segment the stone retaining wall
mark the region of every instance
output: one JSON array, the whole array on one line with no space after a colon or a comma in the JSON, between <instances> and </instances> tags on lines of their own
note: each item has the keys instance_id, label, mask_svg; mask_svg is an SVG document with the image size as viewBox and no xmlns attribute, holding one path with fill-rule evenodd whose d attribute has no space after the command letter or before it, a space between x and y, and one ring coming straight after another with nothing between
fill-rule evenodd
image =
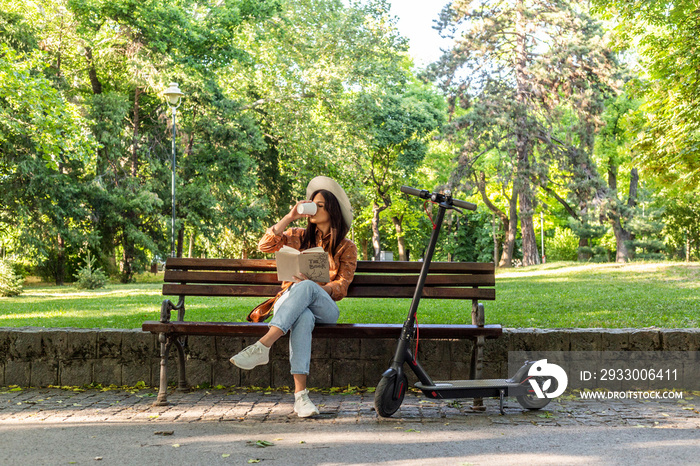
<instances>
[{"instance_id":1,"label":"stone retaining wall","mask_svg":"<svg viewBox=\"0 0 700 466\"><path fill-rule=\"evenodd\" d=\"M87 329L0 328L0 385L36 386L61 385L79 386L94 383L132 386L141 381L152 386L158 386L160 361L158 337L140 330ZM485 341L483 378L507 378L508 351L700 351L700 329L505 329L502 338ZM275 387L293 385L289 371L287 340L280 341L272 351L270 364L247 371L240 371L228 362L229 357L256 340L252 338L220 337L189 337L187 347L187 382L193 386L200 384ZM396 340L314 339L309 384L316 387L348 386L375 386L393 355ZM422 340L419 347L419 360L434 379L467 379L472 345L471 341L446 340ZM173 348L168 365L170 381L176 381L176 352Z\"/></svg>"}]
</instances>

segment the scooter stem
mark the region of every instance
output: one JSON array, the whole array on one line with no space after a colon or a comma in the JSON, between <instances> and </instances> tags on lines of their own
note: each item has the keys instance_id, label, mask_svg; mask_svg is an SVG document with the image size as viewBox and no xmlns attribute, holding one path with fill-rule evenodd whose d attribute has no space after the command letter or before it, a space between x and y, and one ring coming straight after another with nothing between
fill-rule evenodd
<instances>
[{"instance_id":1,"label":"scooter stem","mask_svg":"<svg viewBox=\"0 0 700 466\"><path fill-rule=\"evenodd\" d=\"M385 372L385 376L394 373L400 376L403 370L403 363L408 362L409 366L421 382L426 385L433 385L432 379L429 376L416 360L416 355L412 355L408 345L412 337L415 330L415 324L417 311L427 277L434 252L441 227L447 207L440 202L438 212L431 237L418 280L417 284L407 317L403 325L401 335L398 342L395 355L390 369Z\"/></svg>"},{"instance_id":2,"label":"scooter stem","mask_svg":"<svg viewBox=\"0 0 700 466\"><path fill-rule=\"evenodd\" d=\"M437 242L441 226L443 222L446 209L442 204L438 204L439 208L438 212L427 251L426 252L416 288L412 300L407 319L403 330L407 330L406 326L412 331L414 326L417 312L422 293L427 277L434 252Z\"/></svg>"}]
</instances>

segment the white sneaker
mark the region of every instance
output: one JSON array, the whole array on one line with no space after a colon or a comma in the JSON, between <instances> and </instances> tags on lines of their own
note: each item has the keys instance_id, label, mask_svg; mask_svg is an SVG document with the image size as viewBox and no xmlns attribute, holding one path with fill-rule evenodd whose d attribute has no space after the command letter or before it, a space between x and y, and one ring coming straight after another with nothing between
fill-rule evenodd
<instances>
[{"instance_id":1,"label":"white sneaker","mask_svg":"<svg viewBox=\"0 0 700 466\"><path fill-rule=\"evenodd\" d=\"M259 341L254 344L247 347L237 354L230 358L230 362L240 368L246 370L250 370L259 365L263 365L269 363L269 351L271 350Z\"/></svg>"},{"instance_id":2,"label":"white sneaker","mask_svg":"<svg viewBox=\"0 0 700 466\"><path fill-rule=\"evenodd\" d=\"M313 415L318 415L319 411L309 398L307 388L305 390L295 393L295 397L294 412L297 413L298 417L303 418L309 417Z\"/></svg>"}]
</instances>

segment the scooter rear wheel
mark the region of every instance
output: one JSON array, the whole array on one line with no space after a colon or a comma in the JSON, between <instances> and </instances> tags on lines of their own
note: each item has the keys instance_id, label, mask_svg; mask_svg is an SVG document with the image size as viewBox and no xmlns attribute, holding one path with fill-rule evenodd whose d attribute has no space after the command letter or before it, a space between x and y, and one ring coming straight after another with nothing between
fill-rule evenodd
<instances>
[{"instance_id":1,"label":"scooter rear wheel","mask_svg":"<svg viewBox=\"0 0 700 466\"><path fill-rule=\"evenodd\" d=\"M551 400L548 398L541 399L530 395L524 395L522 396L517 396L516 398L519 404L524 408L530 410L538 410L543 408L548 405Z\"/></svg>"},{"instance_id":2,"label":"scooter rear wheel","mask_svg":"<svg viewBox=\"0 0 700 466\"><path fill-rule=\"evenodd\" d=\"M539 398L535 395L533 390L531 394L516 396L517 401L523 408L531 410L538 410L543 408L549 404L551 400L550 398ZM546 379L541 377L537 377L535 378L541 387ZM556 388L556 379L551 379L554 384L554 388Z\"/></svg>"},{"instance_id":3,"label":"scooter rear wheel","mask_svg":"<svg viewBox=\"0 0 700 466\"><path fill-rule=\"evenodd\" d=\"M404 373L398 379L399 387L398 394L398 398L394 398L395 389L397 381L397 376L393 375L388 377L382 377L375 391L375 408L377 413L382 417L390 417L397 411L402 404L408 383L407 377Z\"/></svg>"}]
</instances>

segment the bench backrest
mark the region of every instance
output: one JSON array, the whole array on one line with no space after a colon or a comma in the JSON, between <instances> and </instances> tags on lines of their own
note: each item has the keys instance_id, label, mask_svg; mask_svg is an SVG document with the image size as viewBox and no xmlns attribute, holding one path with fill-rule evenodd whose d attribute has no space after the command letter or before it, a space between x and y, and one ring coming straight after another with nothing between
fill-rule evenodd
<instances>
[{"instance_id":1,"label":"bench backrest","mask_svg":"<svg viewBox=\"0 0 700 466\"><path fill-rule=\"evenodd\" d=\"M274 296L280 289L281 282L277 278L275 261L264 259L222 259L170 258L166 260L163 295L198 296L250 296L263 297ZM422 294L423 298L495 300L494 263L433 262ZM399 297L408 298L412 297L423 262L381 261L358 261L355 277L348 291L348 297L394 298Z\"/></svg>"}]
</instances>

